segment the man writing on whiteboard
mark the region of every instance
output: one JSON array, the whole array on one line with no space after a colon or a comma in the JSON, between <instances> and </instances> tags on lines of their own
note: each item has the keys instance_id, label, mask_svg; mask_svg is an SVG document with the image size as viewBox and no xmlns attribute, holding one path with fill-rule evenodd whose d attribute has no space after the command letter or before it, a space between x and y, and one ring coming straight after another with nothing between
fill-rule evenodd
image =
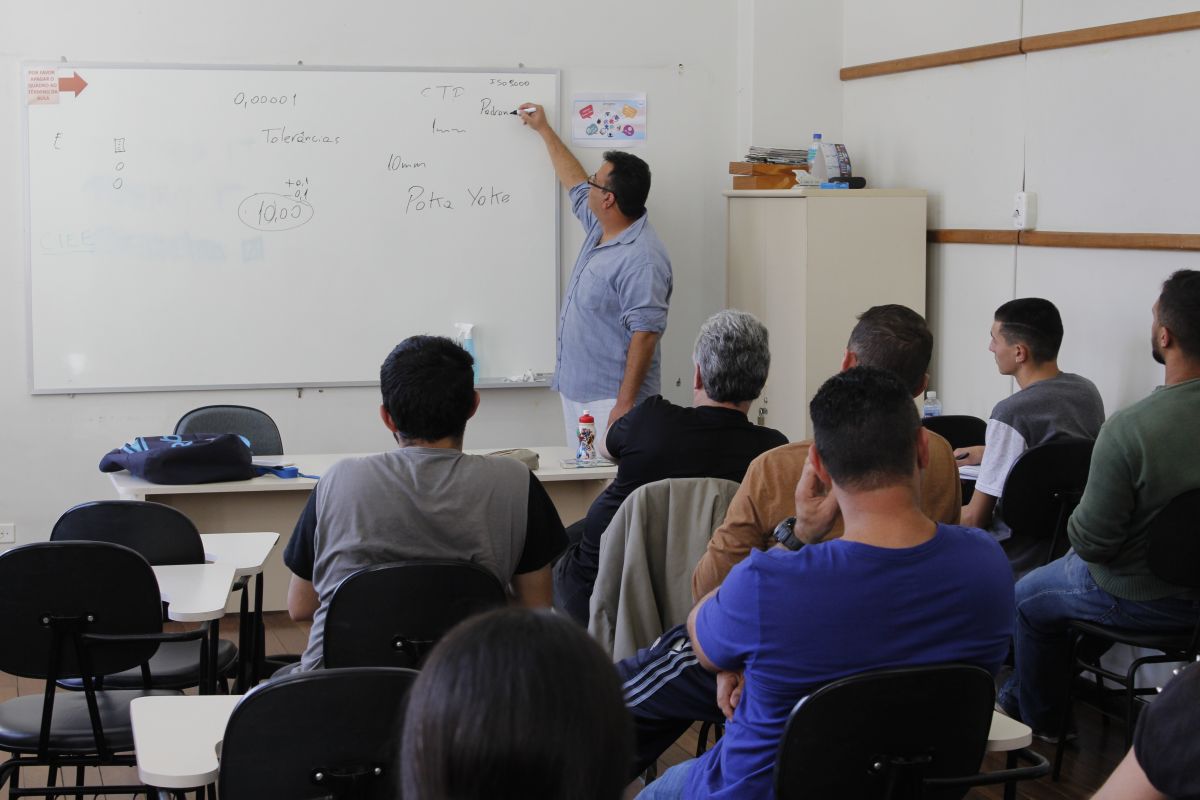
<instances>
[{"instance_id":1,"label":"man writing on whiteboard","mask_svg":"<svg viewBox=\"0 0 1200 800\"><path fill-rule=\"evenodd\" d=\"M606 151L603 165L590 177L550 126L541 105L525 103L518 109L521 120L541 136L558 179L569 192L574 213L584 227L585 240L570 276L557 327L557 356L553 386L562 397L568 444L575 446L577 421L586 408L595 419L596 441L606 455L605 437L609 426L643 399L661 393L659 340L666 327L673 277L667 251L648 221L645 205L650 186L650 170L642 159L622 151Z\"/></svg>"}]
</instances>

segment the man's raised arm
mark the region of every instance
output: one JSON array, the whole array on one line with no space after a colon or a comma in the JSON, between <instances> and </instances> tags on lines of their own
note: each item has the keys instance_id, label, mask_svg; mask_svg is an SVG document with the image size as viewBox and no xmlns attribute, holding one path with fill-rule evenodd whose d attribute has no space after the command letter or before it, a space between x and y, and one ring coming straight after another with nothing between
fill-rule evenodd
<instances>
[{"instance_id":1,"label":"man's raised arm","mask_svg":"<svg viewBox=\"0 0 1200 800\"><path fill-rule=\"evenodd\" d=\"M531 103L522 103L518 108L518 115L524 124L530 127L542 137L557 177L565 188L570 189L587 179L587 173L579 162L549 125L542 106Z\"/></svg>"}]
</instances>

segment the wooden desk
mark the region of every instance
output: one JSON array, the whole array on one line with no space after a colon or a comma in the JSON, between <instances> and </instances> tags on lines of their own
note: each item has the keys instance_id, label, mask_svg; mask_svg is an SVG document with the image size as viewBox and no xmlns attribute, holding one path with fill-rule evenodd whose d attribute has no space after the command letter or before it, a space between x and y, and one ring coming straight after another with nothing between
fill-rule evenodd
<instances>
[{"instance_id":1,"label":"wooden desk","mask_svg":"<svg viewBox=\"0 0 1200 800\"><path fill-rule=\"evenodd\" d=\"M283 563L282 556L297 520L316 482L309 478L283 479L267 476L241 481L185 485L163 485L146 482L123 471L109 474L119 498L129 500L148 500L169 505L185 513L203 533L222 533L230 531L278 531L282 540L269 557L264 568L265 586L263 608L268 611L285 610L290 572ZM535 474L543 484L564 523L568 525L584 517L591 502L616 475L616 466L581 469L560 467L560 460L574 454L568 447L532 447L540 456L540 465ZM302 454L285 456L305 474L321 476L336 461L362 454ZM492 450L466 450L473 454L484 454Z\"/></svg>"}]
</instances>

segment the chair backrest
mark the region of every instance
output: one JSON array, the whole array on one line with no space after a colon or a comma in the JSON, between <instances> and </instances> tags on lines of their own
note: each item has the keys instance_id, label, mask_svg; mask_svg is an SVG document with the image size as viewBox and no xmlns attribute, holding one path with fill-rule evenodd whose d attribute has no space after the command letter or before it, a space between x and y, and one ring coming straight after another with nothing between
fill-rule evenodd
<instances>
[{"instance_id":1,"label":"chair backrest","mask_svg":"<svg viewBox=\"0 0 1200 800\"><path fill-rule=\"evenodd\" d=\"M1147 562L1150 569L1156 577L1176 585L1195 589L1200 587L1200 487L1177 496L1155 516L1150 527L1148 541Z\"/></svg>"},{"instance_id":2,"label":"chair backrest","mask_svg":"<svg viewBox=\"0 0 1200 800\"><path fill-rule=\"evenodd\" d=\"M50 541L80 541L109 542L127 547L135 551L153 566L204 563L205 557L202 540L194 523L180 511L162 504L142 501L107 500L90 502L78 505L65 512L55 524L50 537Z\"/></svg>"},{"instance_id":3,"label":"chair backrest","mask_svg":"<svg viewBox=\"0 0 1200 800\"><path fill-rule=\"evenodd\" d=\"M220 434L229 433L241 435L249 441L253 455L280 455L284 453L279 429L271 417L259 409L238 405L211 405L194 409L183 415L174 428L174 434L192 434L203 433Z\"/></svg>"},{"instance_id":4,"label":"chair backrest","mask_svg":"<svg viewBox=\"0 0 1200 800\"><path fill-rule=\"evenodd\" d=\"M383 800L397 797L400 736L408 691L417 673L409 669L379 668L327 669L293 674L256 687L237 706L229 719L221 746L218 792L222 800L259 800L274 797L296 800L325 799Z\"/></svg>"},{"instance_id":5,"label":"chair backrest","mask_svg":"<svg viewBox=\"0 0 1200 800\"><path fill-rule=\"evenodd\" d=\"M377 666L418 667L437 640L454 625L470 616L506 604L506 592L500 581L486 569L468 562L443 560L397 562L364 568L348 576L335 588L325 620L323 647L324 665L331 668Z\"/></svg>"},{"instance_id":6,"label":"chair backrest","mask_svg":"<svg viewBox=\"0 0 1200 800\"><path fill-rule=\"evenodd\" d=\"M941 415L933 417L926 417L922 419L922 423L925 428L940 435L948 441L954 449L985 444L986 420L970 415Z\"/></svg>"},{"instance_id":7,"label":"chair backrest","mask_svg":"<svg viewBox=\"0 0 1200 800\"><path fill-rule=\"evenodd\" d=\"M677 478L657 481L637 488L622 504L602 537L597 575L589 605L589 632L616 661L634 655L639 648L647 647L666 630L685 621L692 606L691 576L715 529L719 526L740 484L719 478Z\"/></svg>"},{"instance_id":8,"label":"chair backrest","mask_svg":"<svg viewBox=\"0 0 1200 800\"><path fill-rule=\"evenodd\" d=\"M969 776L977 773L985 752L992 716L995 689L990 672L963 663L877 670L849 677L827 684L800 701L791 712L775 765L774 781L776 799L850 797L862 799L922 797L944 799L963 797L966 788L921 789L921 779Z\"/></svg>"},{"instance_id":9,"label":"chair backrest","mask_svg":"<svg viewBox=\"0 0 1200 800\"><path fill-rule=\"evenodd\" d=\"M100 634L115 635L157 633L161 631L161 602L155 574L144 558L124 546L100 542L42 542L17 547L0 555L0 671L15 675L51 681L82 676L77 634ZM94 676L120 672L146 662L158 649L155 641L142 644L89 645L87 649L88 673Z\"/></svg>"},{"instance_id":10,"label":"chair backrest","mask_svg":"<svg viewBox=\"0 0 1200 800\"><path fill-rule=\"evenodd\" d=\"M1067 520L1078 502L1086 485L1094 442L1090 440L1058 439L1030 448L1020 455L1006 478L998 508L1005 522L1013 530L1013 535L1052 540L1050 558L1055 558L1066 549L1065 529Z\"/></svg>"}]
</instances>

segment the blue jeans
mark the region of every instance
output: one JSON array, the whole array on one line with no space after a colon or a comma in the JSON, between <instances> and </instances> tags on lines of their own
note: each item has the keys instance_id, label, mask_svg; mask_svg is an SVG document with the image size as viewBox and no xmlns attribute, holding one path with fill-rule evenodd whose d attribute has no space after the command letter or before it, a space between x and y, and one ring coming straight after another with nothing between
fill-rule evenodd
<instances>
[{"instance_id":1,"label":"blue jeans","mask_svg":"<svg viewBox=\"0 0 1200 800\"><path fill-rule=\"evenodd\" d=\"M1028 574L1016 584L1015 671L998 695L1000 705L1039 732L1055 733L1061 725L1070 678L1068 667L1071 651L1067 623L1071 619L1091 621L1110 626L1143 630L1188 630L1195 624L1200 603L1192 599L1174 598L1137 602L1114 597L1097 586L1083 560L1071 551L1064 556Z\"/></svg>"},{"instance_id":2,"label":"blue jeans","mask_svg":"<svg viewBox=\"0 0 1200 800\"><path fill-rule=\"evenodd\" d=\"M636 796L640 800L682 800L685 792L692 767L696 764L697 758L680 763L670 768L654 781L647 785L645 789Z\"/></svg>"}]
</instances>

